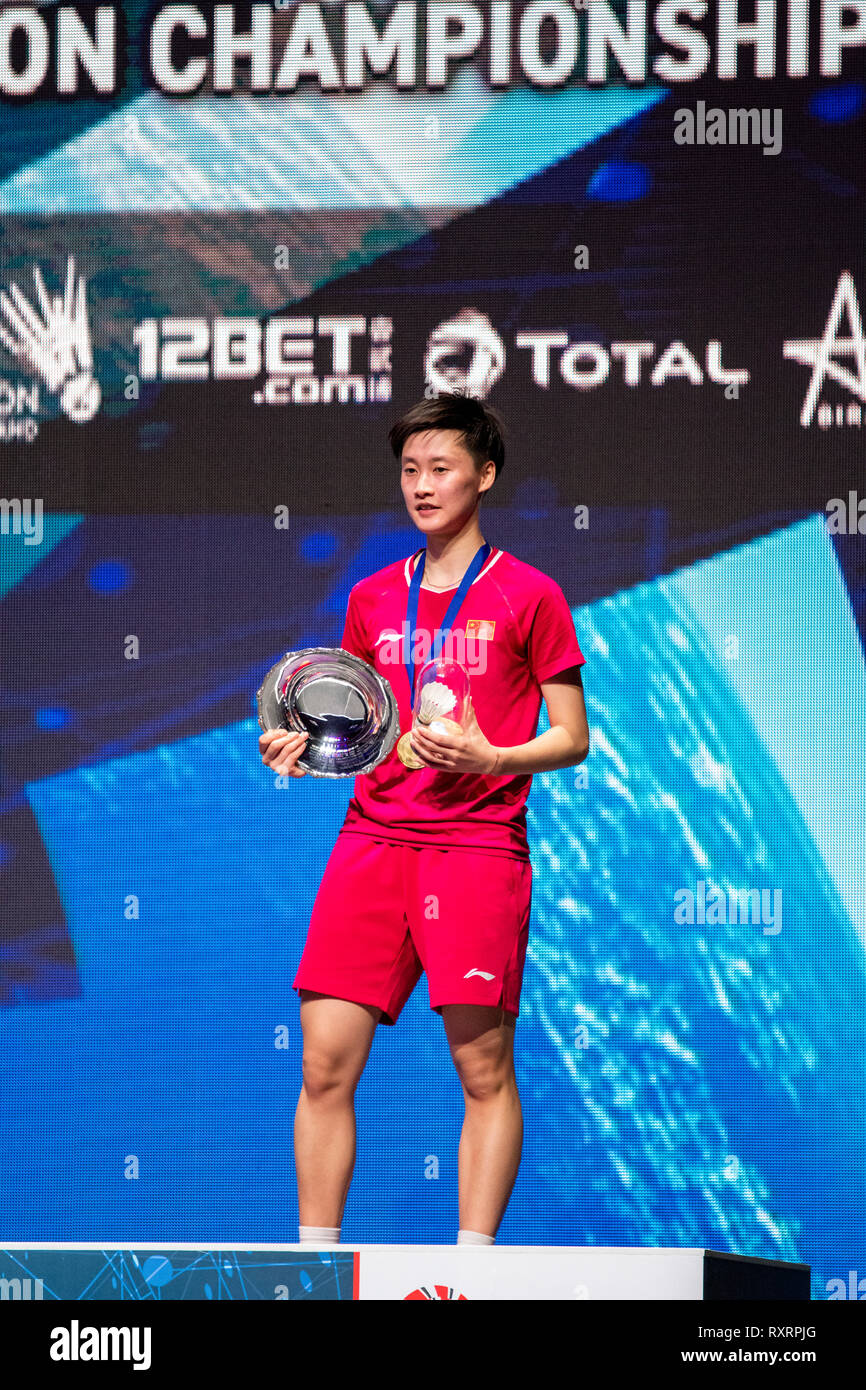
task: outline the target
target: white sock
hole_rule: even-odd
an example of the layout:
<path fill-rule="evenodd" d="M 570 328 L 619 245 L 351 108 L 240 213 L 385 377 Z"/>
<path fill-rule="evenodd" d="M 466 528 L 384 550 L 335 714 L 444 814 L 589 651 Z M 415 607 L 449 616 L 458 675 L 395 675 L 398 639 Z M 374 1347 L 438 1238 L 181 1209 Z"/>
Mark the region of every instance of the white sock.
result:
<path fill-rule="evenodd" d="M 300 1225 L 299 1230 L 299 1243 L 320 1246 L 334 1245 L 339 1244 L 340 1228 L 323 1228 Z"/>
<path fill-rule="evenodd" d="M 458 1229 L 457 1245 L 494 1245 L 495 1237 L 470 1230 Z"/>

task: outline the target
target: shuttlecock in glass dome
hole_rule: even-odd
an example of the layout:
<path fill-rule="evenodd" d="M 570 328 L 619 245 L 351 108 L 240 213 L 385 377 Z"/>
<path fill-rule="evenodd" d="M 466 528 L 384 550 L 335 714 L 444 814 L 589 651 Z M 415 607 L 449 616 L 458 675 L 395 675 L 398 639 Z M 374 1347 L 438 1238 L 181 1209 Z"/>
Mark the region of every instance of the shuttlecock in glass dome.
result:
<path fill-rule="evenodd" d="M 460 662 L 448 657 L 438 657 L 430 660 L 419 671 L 416 678 L 414 710 L 414 722 L 427 726 L 434 732 L 460 731 L 467 714 L 470 697 L 470 684 L 468 674 Z"/>
<path fill-rule="evenodd" d="M 439 656 L 430 660 L 417 672 L 413 710 L 413 728 L 419 724 L 436 733 L 460 732 L 467 715 L 470 699 L 470 683 L 468 674 L 462 664 L 452 658 Z M 427 766 L 414 755 L 411 745 L 411 729 L 398 743 L 398 755 L 408 768 L 421 768 Z"/>

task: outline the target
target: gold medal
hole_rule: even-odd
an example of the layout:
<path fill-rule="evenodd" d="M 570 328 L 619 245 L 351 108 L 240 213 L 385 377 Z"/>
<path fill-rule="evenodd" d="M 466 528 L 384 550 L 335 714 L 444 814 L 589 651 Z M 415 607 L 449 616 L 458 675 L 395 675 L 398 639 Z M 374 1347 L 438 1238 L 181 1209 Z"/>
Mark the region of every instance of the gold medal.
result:
<path fill-rule="evenodd" d="M 403 734 L 398 741 L 396 751 L 402 763 L 409 769 L 416 770 L 424 767 L 427 765 L 419 760 L 416 755 L 411 746 L 411 730 Z"/>
<path fill-rule="evenodd" d="M 429 764 L 418 759 L 411 745 L 412 729 L 400 736 L 396 748 L 397 754 L 403 764 L 409 769 L 416 770 L 423 768 L 429 768 Z M 434 731 L 462 732 L 461 725 L 455 721 L 443 716 L 439 716 L 429 725 Z"/>

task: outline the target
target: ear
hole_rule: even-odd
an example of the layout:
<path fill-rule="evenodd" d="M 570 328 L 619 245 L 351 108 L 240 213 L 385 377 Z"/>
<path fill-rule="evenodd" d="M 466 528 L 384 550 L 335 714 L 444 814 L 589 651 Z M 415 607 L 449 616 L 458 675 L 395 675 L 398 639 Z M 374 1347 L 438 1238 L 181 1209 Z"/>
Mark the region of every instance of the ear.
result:
<path fill-rule="evenodd" d="M 494 461 L 488 460 L 484 466 L 485 477 L 484 480 L 484 485 L 481 490 L 485 491 L 489 490 L 492 486 L 496 479 L 496 469 Z"/>

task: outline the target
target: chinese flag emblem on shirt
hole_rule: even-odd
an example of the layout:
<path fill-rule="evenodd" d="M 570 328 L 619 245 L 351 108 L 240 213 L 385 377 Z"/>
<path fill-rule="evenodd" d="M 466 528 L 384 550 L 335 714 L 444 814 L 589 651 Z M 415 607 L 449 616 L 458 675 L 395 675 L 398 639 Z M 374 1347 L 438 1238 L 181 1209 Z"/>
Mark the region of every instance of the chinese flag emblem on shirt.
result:
<path fill-rule="evenodd" d="M 476 640 L 492 640 L 494 635 L 495 620 L 483 620 L 473 619 L 467 621 L 465 625 L 465 635 L 467 639 L 472 638 Z"/>

